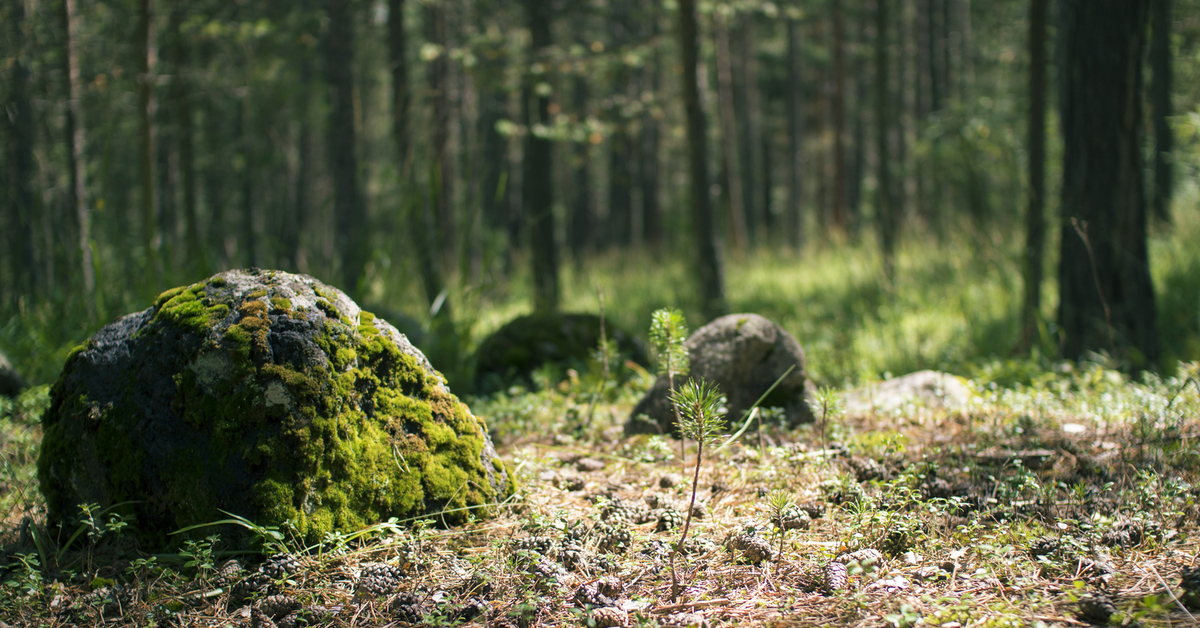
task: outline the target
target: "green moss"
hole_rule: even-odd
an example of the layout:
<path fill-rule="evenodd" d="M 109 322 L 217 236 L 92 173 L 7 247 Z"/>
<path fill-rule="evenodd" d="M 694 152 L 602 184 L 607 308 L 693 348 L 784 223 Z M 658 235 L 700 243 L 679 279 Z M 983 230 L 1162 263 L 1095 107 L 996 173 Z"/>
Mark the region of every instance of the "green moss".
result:
<path fill-rule="evenodd" d="M 292 305 L 289 299 L 279 297 L 273 297 L 271 300 L 272 308 L 277 311 L 287 313 L 292 310 Z"/>

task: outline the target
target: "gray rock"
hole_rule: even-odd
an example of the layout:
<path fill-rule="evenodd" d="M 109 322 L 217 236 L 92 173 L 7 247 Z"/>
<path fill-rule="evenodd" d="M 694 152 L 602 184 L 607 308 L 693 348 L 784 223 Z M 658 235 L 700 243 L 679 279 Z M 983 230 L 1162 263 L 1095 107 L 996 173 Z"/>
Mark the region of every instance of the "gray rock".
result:
<path fill-rule="evenodd" d="M 847 414 L 854 415 L 894 412 L 909 405 L 934 409 L 938 408 L 952 411 L 964 409 L 970 401 L 971 391 L 965 381 L 955 375 L 929 370 L 925 370 L 861 387 L 846 393 L 844 409 Z"/>
<path fill-rule="evenodd" d="M 757 314 L 733 314 L 716 319 L 695 332 L 685 343 L 692 369 L 686 378 L 676 378 L 676 388 L 692 377 L 716 384 L 727 399 L 727 419 L 732 424 L 740 423 L 744 414 L 791 366 L 795 367 L 760 405 L 783 408 L 788 424 L 810 423 L 814 418 L 808 399 L 811 386 L 807 378 L 805 355 L 798 342 L 778 325 Z M 637 404 L 625 426 L 626 434 L 677 432 L 675 416 L 668 400 L 668 377 L 660 375 L 652 388 Z"/>
<path fill-rule="evenodd" d="M 345 294 L 308 276 L 255 269 L 222 273 L 200 283 L 164 292 L 152 307 L 109 324 L 71 354 L 52 393 L 51 407 L 43 417 L 44 434 L 38 477 L 47 502 L 49 523 L 70 525 L 81 504 L 97 504 L 137 519 L 131 529 L 147 551 L 181 542 L 169 532 L 238 515 L 265 527 L 290 521 L 302 537 L 314 543 L 333 530 L 349 532 L 386 519 L 431 515 L 449 524 L 486 511 L 485 505 L 501 501 L 515 488 L 506 468 L 497 456 L 483 424 L 450 391 L 422 353 L 387 322 L 359 309 Z M 196 534 L 221 533 L 222 540 L 235 546 L 248 540 L 240 527 L 201 528 Z"/>
<path fill-rule="evenodd" d="M 12 365 L 4 354 L 0 351 L 0 396 L 4 396 L 15 397 L 26 387 L 26 383 Z"/>

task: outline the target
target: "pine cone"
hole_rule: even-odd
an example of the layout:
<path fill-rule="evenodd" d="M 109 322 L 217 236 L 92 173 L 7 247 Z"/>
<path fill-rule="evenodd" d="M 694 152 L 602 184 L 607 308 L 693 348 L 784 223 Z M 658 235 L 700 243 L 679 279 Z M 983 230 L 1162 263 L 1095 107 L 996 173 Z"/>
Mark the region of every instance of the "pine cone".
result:
<path fill-rule="evenodd" d="M 772 524 L 778 528 L 781 524 L 780 519 L 782 519 L 782 530 L 803 529 L 808 529 L 812 521 L 806 511 L 795 505 L 788 505 L 780 514 L 780 518 L 772 518 Z"/>
<path fill-rule="evenodd" d="M 825 507 L 822 503 L 814 501 L 809 501 L 797 505 L 798 508 L 807 514 L 811 521 L 822 517 L 825 511 Z"/>
<path fill-rule="evenodd" d="M 296 598 L 286 595 L 269 595 L 258 602 L 255 606 L 273 620 L 277 621 L 301 607 L 300 603 Z"/>
<path fill-rule="evenodd" d="M 534 552 L 544 556 L 549 555 L 554 545 L 553 539 L 543 536 L 529 536 L 514 541 L 513 546 L 514 551 Z"/>
<path fill-rule="evenodd" d="M 399 621 L 412 624 L 416 624 L 422 621 L 425 614 L 425 610 L 422 598 L 411 592 L 400 592 L 388 603 L 388 613 L 394 618 Z"/>
<path fill-rule="evenodd" d="M 684 524 L 684 514 L 672 507 L 668 507 L 659 511 L 655 528 L 655 532 L 665 532 L 676 528 Z"/>
<path fill-rule="evenodd" d="M 669 556 L 672 550 L 668 544 L 658 539 L 651 539 L 643 544 L 638 553 L 643 556 L 652 560 L 666 560 Z"/>
<path fill-rule="evenodd" d="M 488 608 L 485 602 L 479 598 L 469 598 L 466 602 L 456 609 L 452 615 L 452 620 L 456 622 L 468 622 L 478 617 L 486 616 Z"/>
<path fill-rule="evenodd" d="M 629 625 L 629 620 L 627 612 L 619 608 L 613 607 L 595 608 L 591 613 L 591 621 L 583 625 L 591 625 L 597 628 L 622 628 Z"/>
<path fill-rule="evenodd" d="M 251 573 L 234 585 L 230 594 L 230 606 L 235 608 L 243 606 L 252 598 L 278 593 L 273 580 L 260 570 Z"/>
<path fill-rule="evenodd" d="M 680 484 L 683 480 L 679 474 L 673 473 L 666 473 L 660 478 L 658 483 L 660 488 L 665 489 L 670 489 Z"/>
<path fill-rule="evenodd" d="M 882 553 L 879 550 L 871 548 L 867 548 L 843 554 L 837 557 L 835 561 L 848 566 L 852 563 L 857 563 L 862 567 L 867 568 L 872 565 L 878 566 L 882 566 L 884 558 Z"/>
<path fill-rule="evenodd" d="M 277 628 L 277 626 L 273 620 L 264 612 L 258 609 L 251 609 L 251 620 L 250 624 L 251 628 Z"/>
<path fill-rule="evenodd" d="M 226 589 L 232 586 L 235 582 L 237 578 L 237 574 L 242 570 L 242 566 L 238 560 L 234 559 L 230 559 L 222 563 L 217 569 L 216 573 L 213 578 L 212 584 L 217 587 Z"/>
<path fill-rule="evenodd" d="M 649 522 L 653 518 L 648 506 L 644 503 L 618 499 L 614 499 L 606 504 L 601 511 L 601 520 L 627 524 L 639 524 Z"/>
<path fill-rule="evenodd" d="M 617 600 L 602 593 L 597 583 L 585 583 L 577 588 L 573 595 L 572 600 L 575 605 L 581 608 L 595 608 L 613 606 L 617 605 Z"/>
<path fill-rule="evenodd" d="M 302 570 L 302 566 L 299 560 L 296 556 L 286 553 L 277 553 L 268 558 L 261 568 L 262 572 L 275 581 L 283 580 L 289 578 Z"/>
<path fill-rule="evenodd" d="M 848 571 L 846 565 L 837 561 L 833 561 L 826 564 L 825 571 L 826 580 L 824 590 L 827 594 L 844 589 L 845 589 L 848 583 Z"/>
<path fill-rule="evenodd" d="M 1039 537 L 1032 541 L 1029 548 L 1029 554 L 1035 561 L 1042 557 L 1050 558 L 1061 550 L 1061 544 L 1058 539 L 1051 537 Z"/>
<path fill-rule="evenodd" d="M 403 576 L 403 572 L 396 566 L 384 563 L 371 563 L 364 566 L 360 573 L 356 593 L 378 598 L 384 597 L 395 591 Z"/>
<path fill-rule="evenodd" d="M 566 569 L 571 570 L 582 571 L 586 569 L 587 565 L 587 558 L 583 547 L 577 544 L 572 543 L 562 546 L 557 555 L 557 559 Z"/>
<path fill-rule="evenodd" d="M 879 462 L 873 458 L 863 457 L 852 457 L 847 460 L 847 464 L 851 468 L 858 482 L 865 482 L 874 480 L 885 481 L 890 479 L 891 473 Z"/>
<path fill-rule="evenodd" d="M 757 533 L 757 529 L 752 528 L 731 536 L 727 544 L 730 550 L 741 554 L 742 558 L 751 563 L 756 565 L 766 560 L 773 560 L 774 552 L 769 542 Z"/>
<path fill-rule="evenodd" d="M 1108 624 L 1110 619 L 1118 610 L 1112 600 L 1108 596 L 1101 593 L 1090 593 L 1082 596 L 1078 601 L 1079 618 L 1098 624 Z"/>
<path fill-rule="evenodd" d="M 1116 522 L 1113 527 L 1102 535 L 1101 542 L 1104 546 L 1115 547 L 1132 547 L 1141 544 L 1144 539 L 1144 528 L 1140 521 L 1123 519 Z"/>
<path fill-rule="evenodd" d="M 616 554 L 620 554 L 626 551 L 632 543 L 632 534 L 626 526 L 616 525 L 612 523 L 602 521 L 596 525 L 593 531 L 597 538 L 600 551 Z"/>

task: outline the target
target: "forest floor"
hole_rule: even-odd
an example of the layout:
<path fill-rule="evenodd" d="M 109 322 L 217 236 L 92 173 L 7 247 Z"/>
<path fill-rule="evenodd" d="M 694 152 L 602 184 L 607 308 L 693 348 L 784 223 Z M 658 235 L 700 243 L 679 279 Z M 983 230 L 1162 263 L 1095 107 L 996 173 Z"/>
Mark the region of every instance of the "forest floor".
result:
<path fill-rule="evenodd" d="M 471 401 L 474 412 L 485 417 L 521 488 L 511 500 L 492 509 L 494 516 L 447 530 L 434 521 L 387 522 L 307 548 L 262 528 L 263 552 L 229 556 L 215 537 L 189 543 L 176 555 L 146 555 L 129 546 L 121 522 L 96 513 L 82 522 L 72 548 L 51 547 L 41 529 L 43 511 L 33 469 L 38 438 L 36 416 L 47 400 L 44 386 L 0 408 L 0 447 L 4 461 L 0 503 L 0 620 L 11 626 L 628 626 L 811 625 L 973 628 L 977 626 L 1194 625 L 1200 610 L 1200 390 L 1197 364 L 1183 365 L 1178 378 L 1134 381 L 1101 366 L 1057 369 L 1005 387 L 976 379 L 971 405 L 954 411 L 912 405 L 889 414 L 829 415 L 824 425 L 790 430 L 769 423 L 719 450 L 708 446 L 698 462 L 696 446 L 661 437 L 624 437 L 620 426 L 649 378 L 609 386 L 595 405 L 594 386 L 579 381 Z M 695 504 L 682 551 L 672 559 L 694 492 Z"/>

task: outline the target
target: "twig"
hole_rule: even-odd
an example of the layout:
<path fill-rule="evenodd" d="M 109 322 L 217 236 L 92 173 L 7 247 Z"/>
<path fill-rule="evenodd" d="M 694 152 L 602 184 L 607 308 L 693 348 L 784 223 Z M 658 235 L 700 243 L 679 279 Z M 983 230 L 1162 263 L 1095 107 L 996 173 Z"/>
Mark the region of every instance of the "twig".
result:
<path fill-rule="evenodd" d="M 1154 566 L 1148 564 L 1147 568 L 1152 572 L 1159 582 L 1164 588 L 1168 594 L 1175 603 L 1189 618 L 1193 623 L 1197 620 L 1180 601 L 1174 594 L 1172 587 L 1165 582 Z"/>

